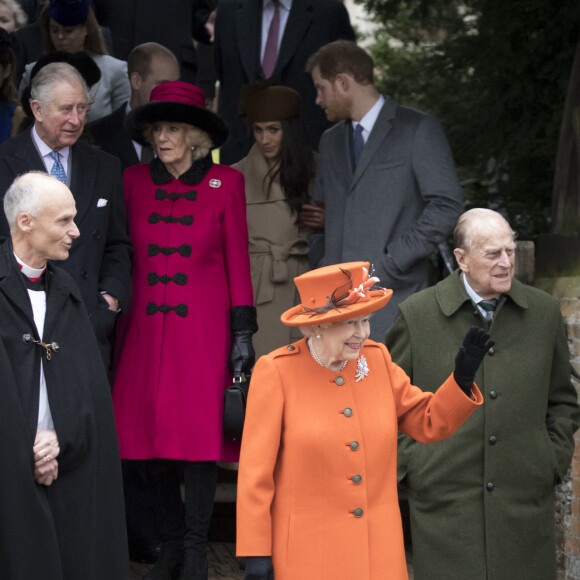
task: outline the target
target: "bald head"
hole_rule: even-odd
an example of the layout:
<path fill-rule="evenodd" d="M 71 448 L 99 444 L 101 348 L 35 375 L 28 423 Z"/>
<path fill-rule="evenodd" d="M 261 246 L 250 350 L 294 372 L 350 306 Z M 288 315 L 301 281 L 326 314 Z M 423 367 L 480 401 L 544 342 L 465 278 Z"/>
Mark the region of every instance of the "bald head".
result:
<path fill-rule="evenodd" d="M 474 208 L 462 214 L 458 221 L 454 231 L 454 237 L 455 247 L 469 250 L 474 244 L 474 238 L 477 238 L 486 231 L 489 227 L 506 228 L 511 232 L 512 237 L 515 237 L 515 233 L 511 229 L 507 221 L 502 215 L 495 211 L 484 208 Z"/>
<path fill-rule="evenodd" d="M 23 262 L 32 267 L 39 268 L 43 267 L 47 260 L 63 260 L 67 258 L 74 239 L 80 235 L 74 220 L 76 213 L 76 206 L 74 198 L 68 187 L 55 178 L 40 172 L 30 172 L 17 178 L 7 191 L 4 200 L 4 209 L 10 228 L 15 253 Z"/>
<path fill-rule="evenodd" d="M 458 265 L 463 272 L 470 287 L 483 299 L 489 299 L 497 297 L 501 294 L 509 291 L 514 274 L 515 252 L 514 234 L 506 220 L 498 213 L 492 210 L 481 208 L 475 208 L 461 215 L 456 226 L 454 234 L 456 248 L 454 252 Z"/>

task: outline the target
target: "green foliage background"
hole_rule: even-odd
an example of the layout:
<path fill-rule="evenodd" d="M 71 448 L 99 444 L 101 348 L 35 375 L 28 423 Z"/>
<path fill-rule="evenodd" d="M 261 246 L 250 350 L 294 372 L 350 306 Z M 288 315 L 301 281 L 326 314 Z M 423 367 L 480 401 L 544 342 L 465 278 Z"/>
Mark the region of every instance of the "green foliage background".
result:
<path fill-rule="evenodd" d="M 356 0 L 371 12 L 374 21 L 381 25 L 373 41 L 372 52 L 376 65 L 378 87 L 401 103 L 430 112 L 442 120 L 451 145 L 464 191 L 467 207 L 488 207 L 503 212 L 521 239 L 535 239 L 538 234 L 549 230 L 553 176 L 562 113 L 576 45 L 579 39 L 580 7 L 577 0 L 425 0 Z"/>

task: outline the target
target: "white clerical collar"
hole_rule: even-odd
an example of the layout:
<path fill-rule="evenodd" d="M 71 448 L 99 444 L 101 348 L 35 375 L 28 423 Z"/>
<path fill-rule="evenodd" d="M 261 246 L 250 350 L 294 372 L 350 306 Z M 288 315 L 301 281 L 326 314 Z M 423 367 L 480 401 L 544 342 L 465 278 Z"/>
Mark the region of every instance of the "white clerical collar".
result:
<path fill-rule="evenodd" d="M 29 279 L 36 279 L 41 277 L 46 269 L 46 265 L 40 269 L 33 268 L 24 263 L 22 260 L 21 261 L 15 253 L 14 256 L 21 268 L 22 273 L 26 275 Z"/>

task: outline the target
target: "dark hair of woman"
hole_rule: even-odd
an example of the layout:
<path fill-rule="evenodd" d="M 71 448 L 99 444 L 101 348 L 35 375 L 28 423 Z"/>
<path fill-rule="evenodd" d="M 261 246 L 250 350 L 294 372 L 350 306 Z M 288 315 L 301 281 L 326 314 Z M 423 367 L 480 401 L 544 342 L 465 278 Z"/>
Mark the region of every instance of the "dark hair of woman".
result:
<path fill-rule="evenodd" d="M 282 133 L 283 131 L 279 163 L 271 167 L 265 177 L 268 182 L 268 196 L 274 179 L 279 175 L 281 186 L 285 194 L 286 200 L 291 209 L 293 214 L 296 213 L 297 217 L 302 204 L 310 202 L 309 190 L 315 170 L 315 159 L 314 154 L 310 147 L 303 123 L 299 118 L 281 119 Z"/>
<path fill-rule="evenodd" d="M 108 55 L 109 53 L 99 24 L 92 8 L 89 8 L 87 19 L 85 23 L 87 34 L 84 44 L 84 49 L 95 54 Z M 46 5 L 42 10 L 39 16 L 39 22 L 42 35 L 43 49 L 45 54 L 56 51 L 51 39 L 49 30 L 50 22 L 50 18 Z"/>
<path fill-rule="evenodd" d="M 4 103 L 17 104 L 18 102 L 18 93 L 15 80 L 16 68 L 16 57 L 9 41 L 2 35 L 0 38 L 0 67 L 5 70 L 7 67 L 11 67 L 11 72 L 0 85 L 0 102 Z"/>

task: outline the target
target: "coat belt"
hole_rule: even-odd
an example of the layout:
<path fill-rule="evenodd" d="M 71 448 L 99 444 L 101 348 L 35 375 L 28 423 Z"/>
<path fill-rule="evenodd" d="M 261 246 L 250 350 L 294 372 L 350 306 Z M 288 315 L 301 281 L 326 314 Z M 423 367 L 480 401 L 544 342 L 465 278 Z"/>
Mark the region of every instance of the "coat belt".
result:
<path fill-rule="evenodd" d="M 249 250 L 250 256 L 262 256 L 261 273 L 259 280 L 258 287 L 254 289 L 256 306 L 257 305 L 273 301 L 275 284 L 287 282 L 289 278 L 289 274 L 287 262 L 290 257 L 295 256 L 307 256 L 309 249 L 306 239 L 297 239 L 285 245 L 277 245 L 266 242 L 255 241 L 251 241 L 249 245 Z"/>

